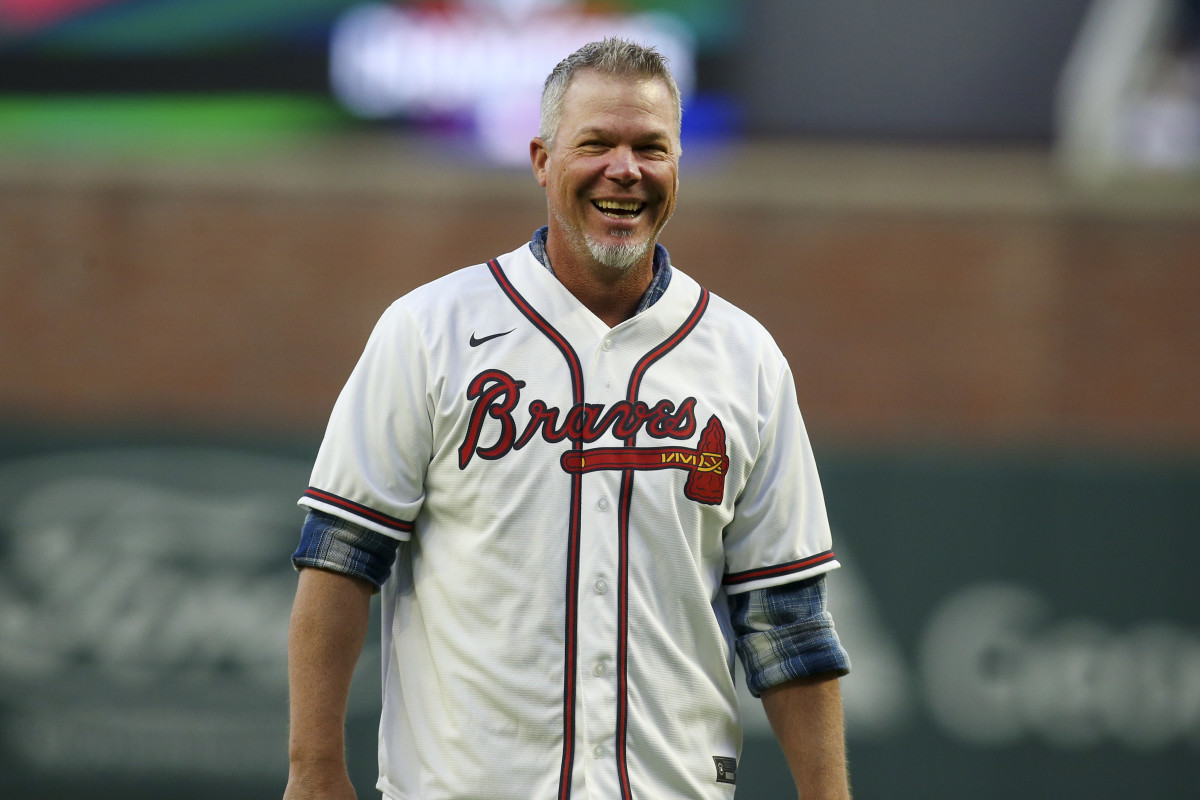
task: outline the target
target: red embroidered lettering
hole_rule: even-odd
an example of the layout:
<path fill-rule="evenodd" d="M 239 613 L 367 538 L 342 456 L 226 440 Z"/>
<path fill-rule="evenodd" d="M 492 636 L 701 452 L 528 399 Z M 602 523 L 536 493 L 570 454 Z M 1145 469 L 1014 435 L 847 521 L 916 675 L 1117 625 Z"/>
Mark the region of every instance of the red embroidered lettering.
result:
<path fill-rule="evenodd" d="M 686 439 L 694 434 L 696 426 L 694 412 L 696 398 L 688 397 L 676 408 L 670 400 L 661 400 L 652 407 L 641 401 L 621 400 L 607 408 L 602 404 L 581 404 L 571 407 L 564 416 L 559 408 L 549 406 L 538 398 L 528 404 L 529 418 L 519 435 L 513 413 L 520 401 L 521 389 L 527 385 L 500 370 L 486 370 L 470 381 L 466 394 L 467 399 L 474 401 L 465 437 L 459 449 L 459 467 L 464 470 L 474 456 L 490 460 L 502 458 L 510 452 L 525 447 L 539 432 L 544 442 L 555 443 L 568 439 L 585 443 L 595 442 L 609 433 L 621 440 L 630 441 L 642 430 L 654 438 Z M 481 443 L 489 418 L 499 423 L 499 430 L 491 445 Z"/>
<path fill-rule="evenodd" d="M 476 401 L 471 416 L 466 436 L 459 450 L 460 469 L 465 469 L 474 453 L 485 459 L 500 458 L 511 450 L 514 441 L 515 425 L 511 412 L 520 399 L 520 389 L 526 384 L 499 370 L 488 370 L 475 377 L 468 388 L 467 397 Z M 501 430 L 494 445 L 486 449 L 478 446 L 485 415 L 489 415 L 500 422 Z"/>

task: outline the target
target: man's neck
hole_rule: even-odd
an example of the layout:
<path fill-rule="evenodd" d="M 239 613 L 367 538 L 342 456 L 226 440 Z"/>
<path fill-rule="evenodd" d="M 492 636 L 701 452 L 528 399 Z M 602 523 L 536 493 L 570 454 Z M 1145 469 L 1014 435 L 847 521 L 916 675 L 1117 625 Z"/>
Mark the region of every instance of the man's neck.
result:
<path fill-rule="evenodd" d="M 616 269 L 599 264 L 589 256 L 582 258 L 566 247 L 560 247 L 553 235 L 547 237 L 546 252 L 555 275 L 566 288 L 587 308 L 611 328 L 634 316 L 653 277 L 654 248 L 650 248 L 647 254 L 635 265 L 625 270 Z"/>

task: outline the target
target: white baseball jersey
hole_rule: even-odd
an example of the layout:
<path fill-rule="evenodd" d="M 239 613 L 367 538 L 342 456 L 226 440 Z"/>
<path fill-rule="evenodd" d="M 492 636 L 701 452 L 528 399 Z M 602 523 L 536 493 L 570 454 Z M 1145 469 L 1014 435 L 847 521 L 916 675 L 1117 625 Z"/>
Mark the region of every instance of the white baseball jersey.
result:
<path fill-rule="evenodd" d="M 524 246 L 504 257 L 448 275 L 401 298 L 385 312 L 336 404 L 303 503 L 407 542 L 382 590 L 383 678 L 379 789 L 391 800 L 514 800 L 728 798 L 733 795 L 741 733 L 733 676 L 733 642 L 725 595 L 813 576 L 836 567 L 824 504 L 788 365 L 772 339 L 757 322 L 676 269 L 664 295 L 649 309 L 611 329 L 582 305 Z"/>

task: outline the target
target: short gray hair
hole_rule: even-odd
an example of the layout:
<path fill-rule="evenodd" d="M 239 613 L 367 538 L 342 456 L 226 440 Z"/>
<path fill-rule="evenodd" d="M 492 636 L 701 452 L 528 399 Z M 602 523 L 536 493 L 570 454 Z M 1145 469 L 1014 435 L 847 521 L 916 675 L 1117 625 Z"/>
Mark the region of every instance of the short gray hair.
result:
<path fill-rule="evenodd" d="M 657 79 L 663 81 L 668 88 L 673 100 L 677 137 L 681 126 L 682 108 L 680 91 L 670 71 L 667 60 L 653 47 L 618 38 L 608 38 L 585 45 L 558 63 L 546 79 L 541 98 L 539 135 L 548 150 L 552 148 L 564 111 L 564 98 L 571 82 L 579 71 L 590 70 L 608 76 L 626 78 Z"/>

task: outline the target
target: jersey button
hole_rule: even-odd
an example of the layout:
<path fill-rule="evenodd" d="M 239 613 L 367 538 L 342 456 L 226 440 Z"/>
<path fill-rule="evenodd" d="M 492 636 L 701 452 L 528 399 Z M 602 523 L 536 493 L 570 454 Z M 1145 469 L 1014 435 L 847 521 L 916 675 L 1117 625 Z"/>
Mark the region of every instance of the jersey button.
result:
<path fill-rule="evenodd" d="M 610 351 L 613 347 L 613 343 L 611 339 L 605 339 L 603 343 L 603 349 L 606 351 Z"/>
<path fill-rule="evenodd" d="M 608 585 L 604 579 L 598 579 L 594 585 L 594 589 L 597 594 L 601 595 L 606 594 L 608 589 Z"/>
<path fill-rule="evenodd" d="M 597 505 L 598 509 L 602 511 L 607 510 L 609 504 L 606 498 L 603 497 L 598 500 Z"/>
<path fill-rule="evenodd" d="M 604 753 L 602 745 L 597 745 L 593 750 L 593 754 L 594 758 L 598 759 L 603 757 Z"/>
<path fill-rule="evenodd" d="M 597 663 L 593 669 L 593 673 L 598 677 L 603 676 L 606 672 L 606 666 L 602 663 Z"/>

